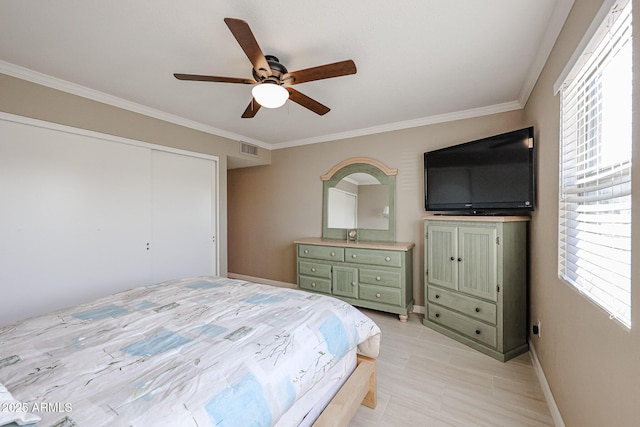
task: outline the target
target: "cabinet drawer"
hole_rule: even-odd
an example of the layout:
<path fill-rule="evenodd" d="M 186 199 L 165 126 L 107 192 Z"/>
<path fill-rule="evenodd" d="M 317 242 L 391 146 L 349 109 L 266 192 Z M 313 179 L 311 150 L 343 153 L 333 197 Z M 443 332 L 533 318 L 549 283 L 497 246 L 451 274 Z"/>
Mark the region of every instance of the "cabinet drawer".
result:
<path fill-rule="evenodd" d="M 497 312 L 496 305 L 488 302 L 479 300 L 442 289 L 428 286 L 428 301 L 434 303 L 453 309 L 466 315 L 495 325 Z"/>
<path fill-rule="evenodd" d="M 374 265 L 400 267 L 402 266 L 402 253 L 397 251 L 390 251 L 370 249 L 365 249 L 345 248 L 345 262 Z"/>
<path fill-rule="evenodd" d="M 364 284 L 359 284 L 359 299 L 399 306 L 401 303 L 401 294 L 400 289 Z"/>
<path fill-rule="evenodd" d="M 344 261 L 344 248 L 328 246 L 311 245 L 307 245 L 301 244 L 298 248 L 298 253 L 299 257 L 304 258 L 311 258 L 335 261 Z"/>
<path fill-rule="evenodd" d="M 430 303 L 428 305 L 428 317 L 430 321 L 437 323 L 491 347 L 496 348 L 497 338 L 497 331 L 496 327 L 488 325 L 482 322 L 470 318 L 437 305 Z"/>
<path fill-rule="evenodd" d="M 300 289 L 303 289 L 330 294 L 331 292 L 331 279 L 327 279 L 314 277 L 309 277 L 300 275 L 298 279 Z"/>
<path fill-rule="evenodd" d="M 365 283 L 373 285 L 384 286 L 388 287 L 401 288 L 401 272 L 397 271 L 383 271 L 370 269 L 366 269 L 360 268 L 359 279 L 360 283 Z"/>
<path fill-rule="evenodd" d="M 310 262 L 300 261 L 298 270 L 299 274 L 308 276 L 321 277 L 330 279 L 332 276 L 332 269 L 331 265 L 328 265 Z"/>

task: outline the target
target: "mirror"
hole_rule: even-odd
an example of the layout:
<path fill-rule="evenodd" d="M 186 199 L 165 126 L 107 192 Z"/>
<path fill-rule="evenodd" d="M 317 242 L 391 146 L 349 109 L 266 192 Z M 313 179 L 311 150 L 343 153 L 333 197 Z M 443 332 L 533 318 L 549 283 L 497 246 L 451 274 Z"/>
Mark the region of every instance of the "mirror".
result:
<path fill-rule="evenodd" d="M 395 177 L 397 170 L 388 168 L 381 163 L 373 159 L 363 158 L 353 158 L 340 163 L 325 175 L 321 177 L 323 181 L 323 238 L 336 239 L 345 239 L 349 230 L 357 229 L 358 240 L 369 241 L 395 241 Z"/>

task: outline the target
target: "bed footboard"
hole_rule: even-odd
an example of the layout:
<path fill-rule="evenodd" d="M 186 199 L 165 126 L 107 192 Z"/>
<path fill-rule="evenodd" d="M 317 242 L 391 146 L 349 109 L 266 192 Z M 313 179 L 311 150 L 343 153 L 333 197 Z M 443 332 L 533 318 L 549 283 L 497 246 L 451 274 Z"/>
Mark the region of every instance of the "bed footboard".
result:
<path fill-rule="evenodd" d="M 357 355 L 357 367 L 329 404 L 324 410 L 313 425 L 313 427 L 346 427 L 355 414 L 361 404 L 371 408 L 375 408 L 377 404 L 376 360 L 365 356 Z"/>

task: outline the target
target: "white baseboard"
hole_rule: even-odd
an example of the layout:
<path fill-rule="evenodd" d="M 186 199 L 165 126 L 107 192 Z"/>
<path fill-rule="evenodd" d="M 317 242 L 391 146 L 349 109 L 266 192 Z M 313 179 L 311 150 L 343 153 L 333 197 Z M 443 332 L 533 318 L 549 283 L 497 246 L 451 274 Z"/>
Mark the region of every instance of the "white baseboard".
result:
<path fill-rule="evenodd" d="M 425 306 L 414 305 L 413 308 L 412 312 L 414 313 L 421 314 L 425 314 L 426 312 Z"/>
<path fill-rule="evenodd" d="M 249 281 L 250 282 L 265 284 L 278 287 L 289 288 L 295 289 L 298 285 L 290 283 L 277 281 L 263 278 L 244 275 L 229 272 L 228 277 L 233 279 Z"/>
<path fill-rule="evenodd" d="M 548 405 L 553 420 L 556 427 L 565 427 L 565 425 L 558 407 L 555 400 L 537 355 L 533 342 L 529 339 L 529 348 L 534 370 L 538 378 L 544 395 Z"/>

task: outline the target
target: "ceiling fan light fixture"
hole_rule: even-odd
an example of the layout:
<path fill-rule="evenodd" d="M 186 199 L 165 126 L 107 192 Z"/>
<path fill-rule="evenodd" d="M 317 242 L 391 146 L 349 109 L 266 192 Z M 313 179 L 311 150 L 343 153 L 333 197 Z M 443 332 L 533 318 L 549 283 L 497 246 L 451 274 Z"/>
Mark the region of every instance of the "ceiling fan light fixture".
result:
<path fill-rule="evenodd" d="M 265 82 L 254 86 L 252 90 L 252 94 L 256 101 L 262 106 L 268 108 L 279 108 L 286 102 L 289 97 L 289 92 L 282 86 L 276 83 Z"/>

